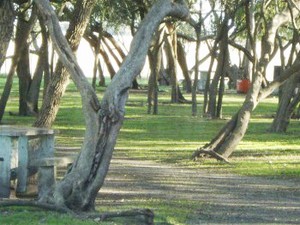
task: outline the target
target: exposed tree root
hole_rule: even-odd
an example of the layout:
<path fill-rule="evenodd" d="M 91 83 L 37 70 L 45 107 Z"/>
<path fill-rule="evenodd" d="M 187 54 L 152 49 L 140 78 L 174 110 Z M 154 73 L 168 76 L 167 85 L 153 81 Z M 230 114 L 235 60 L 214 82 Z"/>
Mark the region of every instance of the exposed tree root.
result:
<path fill-rule="evenodd" d="M 132 209 L 132 210 L 117 212 L 109 212 L 101 214 L 99 214 L 89 215 L 88 218 L 96 220 L 97 219 L 99 219 L 101 221 L 105 221 L 112 218 L 121 217 L 142 217 L 141 219 L 143 220 L 143 224 L 152 225 L 154 224 L 154 214 L 152 210 L 148 209 Z M 141 220 L 140 222 L 142 222 Z"/>
<path fill-rule="evenodd" d="M 139 217 L 139 221 L 143 224 L 149 225 L 153 225 L 154 223 L 154 213 L 152 210 L 148 209 L 134 209 L 125 211 L 117 212 L 110 212 L 102 213 L 92 212 L 94 213 L 88 212 L 75 212 L 65 207 L 61 207 L 53 204 L 42 203 L 37 201 L 25 200 L 21 200 L 17 199 L 19 200 L 1 200 L 0 204 L 0 208 L 14 206 L 29 207 L 33 207 L 44 210 L 49 211 L 57 212 L 59 213 L 68 214 L 75 217 L 79 219 L 91 219 L 95 220 L 104 221 L 114 218 L 119 217 L 127 217 L 125 218 L 132 217 Z"/>
<path fill-rule="evenodd" d="M 227 158 L 224 157 L 216 152 L 212 150 L 209 150 L 199 149 L 193 153 L 192 158 L 192 159 L 196 160 L 198 158 L 203 157 L 207 155 L 208 155 L 220 161 L 221 161 L 225 162 L 229 164 L 230 163 Z"/>
<path fill-rule="evenodd" d="M 2 200 L 0 203 L 0 208 L 3 207 L 17 206 L 26 207 L 33 207 L 45 210 L 50 211 L 61 213 L 65 213 L 74 214 L 74 212 L 69 209 L 65 207 L 61 207 L 53 204 L 42 203 L 37 201 L 26 200 L 22 200 L 16 199 L 18 200 Z"/>

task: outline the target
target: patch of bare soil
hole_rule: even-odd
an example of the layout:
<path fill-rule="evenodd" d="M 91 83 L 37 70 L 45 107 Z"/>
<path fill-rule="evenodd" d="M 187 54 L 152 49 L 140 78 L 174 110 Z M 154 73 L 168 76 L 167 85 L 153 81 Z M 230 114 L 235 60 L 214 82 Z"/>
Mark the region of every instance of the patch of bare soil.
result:
<path fill-rule="evenodd" d="M 112 201 L 117 204 L 121 204 L 139 199 L 157 199 L 169 201 L 177 201 L 181 200 L 199 203 L 199 208 L 195 208 L 191 209 L 190 215 L 187 219 L 186 224 L 300 224 L 300 179 L 275 179 L 255 177 L 249 177 L 230 174 L 218 174 L 206 170 L 181 168 L 177 166 L 173 165 L 157 163 L 150 161 L 141 161 L 122 159 L 114 159 L 104 186 L 101 190 L 98 204 L 110 204 Z"/>

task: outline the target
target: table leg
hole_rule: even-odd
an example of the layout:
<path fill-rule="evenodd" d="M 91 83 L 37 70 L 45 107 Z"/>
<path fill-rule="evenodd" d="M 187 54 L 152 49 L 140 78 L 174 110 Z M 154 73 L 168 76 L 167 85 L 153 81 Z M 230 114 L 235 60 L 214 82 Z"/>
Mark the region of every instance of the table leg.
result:
<path fill-rule="evenodd" d="M 11 164 L 12 150 L 13 146 L 11 138 L 9 137 L 0 136 L 0 184 L 0 198 L 9 198 L 10 194 L 10 174 Z"/>
<path fill-rule="evenodd" d="M 44 198 L 53 187 L 54 183 L 55 185 L 56 173 L 55 166 L 53 165 L 41 165 L 40 167 L 39 165 L 38 178 L 38 199 L 41 200 Z M 41 152 L 40 159 L 45 158 L 50 158 L 54 157 L 54 135 L 46 135 L 41 138 Z"/>
<path fill-rule="evenodd" d="M 18 166 L 17 179 L 18 179 L 17 183 L 17 187 L 16 192 L 19 193 L 25 193 L 27 189 L 28 171 L 28 137 L 24 136 L 20 136 L 18 140 Z"/>
<path fill-rule="evenodd" d="M 45 135 L 41 137 L 41 156 L 39 157 L 44 158 L 53 157 L 54 155 L 54 135 Z"/>

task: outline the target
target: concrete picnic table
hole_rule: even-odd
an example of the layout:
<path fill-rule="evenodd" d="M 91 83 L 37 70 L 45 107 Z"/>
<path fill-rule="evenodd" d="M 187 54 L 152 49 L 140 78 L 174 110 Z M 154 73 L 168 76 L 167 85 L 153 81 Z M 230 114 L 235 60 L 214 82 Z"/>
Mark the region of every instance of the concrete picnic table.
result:
<path fill-rule="evenodd" d="M 54 156 L 54 130 L 43 128 L 26 127 L 16 126 L 0 126 L 0 198 L 9 198 L 10 194 L 11 169 L 16 168 L 17 174 L 17 182 L 16 193 L 26 193 L 29 164 L 30 154 L 33 154 L 30 150 L 30 146 L 29 144 L 31 140 L 36 139 L 40 139 L 39 145 L 34 153 L 34 157 L 41 159 Z"/>

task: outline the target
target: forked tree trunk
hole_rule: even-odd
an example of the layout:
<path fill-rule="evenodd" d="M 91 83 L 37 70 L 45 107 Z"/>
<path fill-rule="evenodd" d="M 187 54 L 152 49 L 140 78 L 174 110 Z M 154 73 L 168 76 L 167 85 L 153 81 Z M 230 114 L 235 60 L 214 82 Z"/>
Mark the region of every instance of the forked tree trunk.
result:
<path fill-rule="evenodd" d="M 219 160 L 223 160 L 227 161 L 229 156 L 232 154 L 236 147 L 245 135 L 250 119 L 251 114 L 260 101 L 272 93 L 274 88 L 278 87 L 290 77 L 297 75 L 300 67 L 300 54 L 298 54 L 296 59 L 292 66 L 284 71 L 282 76 L 273 82 L 266 88 L 262 88 L 262 84 L 265 78 L 266 67 L 271 58 L 274 48 L 274 44 L 276 34 L 279 27 L 291 21 L 292 16 L 289 12 L 293 12 L 294 19 L 299 13 L 296 8 L 300 7 L 300 1 L 297 1 L 297 6 L 291 10 L 286 8 L 283 12 L 277 14 L 273 18 L 266 26 L 267 30 L 262 39 L 261 57 L 255 68 L 254 79 L 251 87 L 241 108 L 236 115 L 234 115 L 230 121 L 225 125 L 211 142 L 203 147 L 194 152 L 193 157 L 194 158 L 207 154 L 214 157 Z"/>
<path fill-rule="evenodd" d="M 175 25 L 169 22 L 167 23 L 166 24 L 167 28 L 167 32 L 165 36 L 166 44 L 165 43 L 168 66 L 168 70 L 170 78 L 171 90 L 171 102 L 174 103 L 179 103 L 179 93 L 177 77 L 178 77 L 177 64 L 177 49 L 176 51 L 177 45 L 177 40 L 175 30 Z"/>
<path fill-rule="evenodd" d="M 40 93 L 40 89 L 42 81 L 43 76 L 44 74 L 44 86 L 46 86 L 48 82 L 49 78 L 49 65 L 48 61 L 49 57 L 48 47 L 48 34 L 47 34 L 45 26 L 43 25 L 41 21 L 40 21 L 42 40 L 41 46 L 39 50 L 39 56 L 34 74 L 33 75 L 31 84 L 27 94 L 27 114 L 29 115 L 33 114 L 35 115 L 39 112 L 38 106 L 38 102 Z"/>
<path fill-rule="evenodd" d="M 56 66 L 55 71 L 51 77 L 51 81 L 47 88 L 47 93 L 44 99 L 39 115 L 37 119 L 34 123 L 34 126 L 39 127 L 51 127 L 56 117 L 60 103 L 61 98 L 64 93 L 69 81 L 69 75 L 65 67 L 59 61 Z M 73 18 L 71 19 L 69 27 L 66 34 L 66 37 L 71 48 L 75 53 L 78 48 L 79 44 L 88 23 L 93 8 L 96 1 L 94 0 L 78 0 L 75 5 L 75 9 L 73 13 Z"/>
<path fill-rule="evenodd" d="M 182 18 L 188 17 L 188 9 L 181 4 L 167 0 L 160 0 L 155 4 L 142 23 L 132 42 L 130 51 L 126 59 L 110 85 L 107 89 L 100 105 L 93 89 L 85 77 L 61 32 L 56 15 L 54 13 L 48 1 L 44 0 L 35 0 L 40 10 L 43 14 L 53 42 L 61 60 L 68 69 L 73 79 L 81 94 L 82 98 L 83 111 L 86 124 L 86 131 L 84 141 L 79 156 L 75 161 L 71 169 L 65 176 L 62 181 L 55 186 L 53 194 L 40 200 L 43 201 L 49 201 L 54 204 L 67 207 L 71 209 L 83 211 L 90 210 L 94 208 L 95 199 L 99 190 L 102 186 L 106 176 L 118 134 L 123 122 L 125 105 L 128 95 L 128 90 L 131 86 L 133 79 L 139 74 L 142 69 L 151 39 L 161 20 L 166 16 L 176 16 Z"/>
<path fill-rule="evenodd" d="M 148 55 L 151 72 L 148 83 L 148 114 L 152 113 L 155 115 L 159 114 L 158 113 L 158 77 L 162 67 L 162 50 L 164 34 L 164 25 L 161 25 L 155 36 L 154 46 L 148 51 Z"/>
<path fill-rule="evenodd" d="M 48 53 L 47 34 L 45 34 L 45 29 L 41 24 L 42 32 L 42 42 L 41 46 L 39 50 L 39 56 L 36 67 L 33 77 L 31 77 L 30 64 L 29 44 L 26 42 L 20 56 L 17 67 L 17 74 L 19 78 L 19 115 L 26 116 L 33 115 L 37 115 L 38 111 L 38 103 L 41 81 L 42 83 L 43 72 L 45 71 L 48 59 Z M 23 29 L 27 27 L 27 22 L 21 20 L 19 29 Z M 24 37 L 22 36 L 23 32 L 18 32 L 21 36 L 21 41 Z"/>
<path fill-rule="evenodd" d="M 218 40 L 220 53 L 218 55 L 218 62 L 215 74 L 210 85 L 209 92 L 208 110 L 207 115 L 208 115 L 212 118 L 221 118 L 222 101 L 223 97 L 224 87 L 224 78 L 229 66 L 229 61 L 228 38 L 228 32 L 230 28 L 228 25 L 229 17 L 228 12 L 227 12 L 218 32 L 218 36 L 220 39 Z"/>

